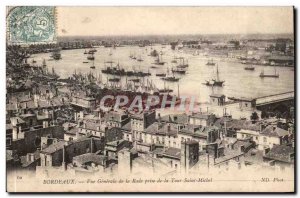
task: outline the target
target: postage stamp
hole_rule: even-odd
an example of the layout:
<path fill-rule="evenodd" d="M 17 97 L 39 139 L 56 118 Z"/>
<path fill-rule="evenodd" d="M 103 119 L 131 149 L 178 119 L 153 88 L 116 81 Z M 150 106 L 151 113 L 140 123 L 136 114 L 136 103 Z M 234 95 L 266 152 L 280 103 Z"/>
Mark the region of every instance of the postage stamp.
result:
<path fill-rule="evenodd" d="M 19 6 L 8 9 L 7 22 L 6 20 L 7 26 L 7 36 L 8 44 L 33 44 L 48 43 L 52 43 L 56 42 L 56 26 L 55 7 L 43 6 Z"/>

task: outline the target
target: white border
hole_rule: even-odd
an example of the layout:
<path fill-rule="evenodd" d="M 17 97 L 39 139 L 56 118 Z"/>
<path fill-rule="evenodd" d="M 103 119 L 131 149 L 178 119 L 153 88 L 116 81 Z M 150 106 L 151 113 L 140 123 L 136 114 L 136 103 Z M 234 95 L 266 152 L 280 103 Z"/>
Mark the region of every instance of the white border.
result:
<path fill-rule="evenodd" d="M 0 192 L 1 197 L 8 197 L 9 195 L 6 191 L 6 181 L 5 166 L 6 162 L 5 157 L 5 95 L 5 81 L 6 77 L 5 68 L 6 64 L 5 63 L 6 30 L 5 29 L 6 25 L 5 21 L 6 11 L 6 6 L 29 5 L 38 5 L 59 6 L 57 5 L 66 6 L 117 6 L 115 5 L 122 6 L 178 6 L 289 6 L 294 5 L 297 10 L 297 14 L 299 17 L 300 1 L 298 0 L 250 0 L 208 0 L 204 1 L 192 0 L 153 0 L 149 1 L 129 0 L 103 0 L 99 1 L 87 0 L 63 0 L 65 1 L 57 0 L 46 1 L 30 0 L 26 1 L 18 0 L 1 0 L 0 15 L 1 19 L 0 38 L 1 42 L 0 65 L 0 77 L 1 81 L 0 86 L 1 91 L 0 100 L 1 101 L 0 106 L 1 111 L 0 116 L 0 123 L 2 135 L 2 138 L 0 138 L 0 145 L 1 153 L 0 164 L 2 164 L 2 168 L 0 170 Z M 297 159 L 299 166 L 299 144 L 296 153 L 298 158 Z M 214 197 L 218 195 L 209 196 L 208 195 L 198 195 L 196 196 Z M 110 195 L 96 195 L 103 197 L 113 197 Z M 166 195 L 151 195 L 154 197 L 161 197 Z M 299 27 L 299 20 L 296 20 L 296 27 Z M 256 195 L 256 197 L 264 197 L 267 195 Z M 54 195 L 57 197 L 62 197 L 66 195 Z M 299 93 L 299 85 L 297 85 L 297 93 Z M 299 50 L 297 50 L 297 59 L 299 56 Z M 297 188 L 299 191 L 299 179 L 297 183 L 298 184 Z M 299 31 L 297 31 L 296 39 L 299 35 Z M 37 195 L 38 198 L 44 195 Z M 242 195 L 237 196 L 250 196 L 248 195 Z M 86 195 L 78 195 L 81 196 L 88 196 Z M 298 73 L 299 75 L 299 69 L 297 69 Z M 297 120 L 299 122 L 299 115 Z M 297 170 L 298 174 L 299 174 L 299 169 Z M 297 111 L 299 107 L 299 103 L 297 109 Z M 173 194 L 168 196 L 174 196 Z M 296 135 L 299 137 L 300 134 Z M 288 196 L 286 195 L 280 195 L 283 196 Z M 180 195 L 183 197 L 184 195 Z"/>

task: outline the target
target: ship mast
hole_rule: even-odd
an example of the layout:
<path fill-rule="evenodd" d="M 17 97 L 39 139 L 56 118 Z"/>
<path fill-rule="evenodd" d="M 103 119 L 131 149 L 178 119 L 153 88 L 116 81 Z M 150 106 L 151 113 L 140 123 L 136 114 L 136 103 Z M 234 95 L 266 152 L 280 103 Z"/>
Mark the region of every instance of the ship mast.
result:
<path fill-rule="evenodd" d="M 219 81 L 219 75 L 218 64 L 217 66 L 217 72 L 216 70 L 217 76 L 217 81 Z"/>

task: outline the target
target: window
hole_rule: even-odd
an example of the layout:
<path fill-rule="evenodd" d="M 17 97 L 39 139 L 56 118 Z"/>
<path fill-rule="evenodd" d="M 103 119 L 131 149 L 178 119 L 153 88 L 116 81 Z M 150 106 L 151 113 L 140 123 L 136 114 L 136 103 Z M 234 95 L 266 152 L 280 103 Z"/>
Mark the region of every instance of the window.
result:
<path fill-rule="evenodd" d="M 7 145 L 11 145 L 11 138 L 6 138 L 6 143 Z"/>

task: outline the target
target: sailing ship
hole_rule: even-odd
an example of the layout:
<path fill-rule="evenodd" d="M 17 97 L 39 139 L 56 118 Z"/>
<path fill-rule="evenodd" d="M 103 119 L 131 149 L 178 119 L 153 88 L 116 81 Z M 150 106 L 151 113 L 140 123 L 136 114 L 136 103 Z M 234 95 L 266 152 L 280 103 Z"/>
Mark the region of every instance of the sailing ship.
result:
<path fill-rule="evenodd" d="M 140 62 L 145 61 L 141 58 L 141 54 L 139 57 L 140 58 L 135 59 Z"/>
<path fill-rule="evenodd" d="M 45 59 L 43 59 L 42 66 L 45 67 L 47 66 L 46 63 Z"/>
<path fill-rule="evenodd" d="M 216 75 L 216 79 L 213 79 L 209 81 L 207 79 L 205 83 L 202 84 L 209 86 L 219 86 L 219 87 L 223 86 L 223 84 L 225 81 L 220 80 L 219 76 L 219 72 L 218 67 L 217 65 Z"/>
<path fill-rule="evenodd" d="M 251 71 L 255 70 L 255 67 L 253 65 L 249 65 L 243 68 L 246 70 L 251 70 Z"/>
<path fill-rule="evenodd" d="M 275 78 L 279 78 L 279 74 L 277 72 L 275 66 L 274 68 L 274 74 L 265 74 L 264 71 L 261 72 L 259 76 L 260 77 L 262 78 L 267 77 Z"/>
<path fill-rule="evenodd" d="M 95 59 L 94 54 L 91 54 L 87 56 L 87 59 L 90 60 L 94 60 Z"/>
<path fill-rule="evenodd" d="M 212 58 L 211 60 L 207 60 L 209 61 L 205 64 L 211 66 L 215 66 L 216 64 L 213 60 Z"/>
<path fill-rule="evenodd" d="M 156 60 L 155 60 L 154 64 L 159 65 L 163 65 L 166 63 L 162 61 L 162 54 L 160 59 L 160 56 L 158 55 Z"/>
<path fill-rule="evenodd" d="M 199 55 L 199 51 L 197 49 L 193 54 L 193 56 L 195 56 Z"/>
<path fill-rule="evenodd" d="M 94 61 L 93 59 L 93 63 L 92 66 L 90 66 L 91 69 L 95 69 Z"/>
<path fill-rule="evenodd" d="M 187 71 L 183 68 L 172 68 L 171 72 L 172 71 L 174 73 L 185 74 L 186 72 Z"/>
<path fill-rule="evenodd" d="M 136 53 L 130 53 L 129 58 L 134 59 L 136 59 L 135 54 Z"/>
<path fill-rule="evenodd" d="M 174 57 L 174 59 L 170 62 L 173 63 L 177 63 L 176 57 Z"/>
<path fill-rule="evenodd" d="M 149 56 L 150 56 L 154 57 L 159 56 L 158 52 L 155 50 L 154 50 L 150 52 Z M 152 49 L 152 48 L 151 47 L 151 49 Z"/>
<path fill-rule="evenodd" d="M 48 73 L 48 77 L 52 79 L 58 79 L 59 77 L 59 76 L 55 71 L 53 66 L 52 68 L 52 73 Z"/>
<path fill-rule="evenodd" d="M 177 68 L 185 68 L 189 66 L 187 59 L 186 62 L 184 58 L 184 57 L 180 57 L 176 59 L 179 59 L 179 65 L 177 65 Z"/>
<path fill-rule="evenodd" d="M 102 69 L 101 72 L 107 74 L 116 75 L 123 76 L 121 75 L 126 75 L 126 71 L 123 69 L 121 69 L 119 64 L 118 62 L 117 66 L 113 66 L 114 61 L 113 63 L 113 61 L 108 61 L 103 63 L 106 65 L 106 64 L 110 64 L 110 66 L 106 66 L 106 69 Z"/>
<path fill-rule="evenodd" d="M 175 82 L 179 81 L 179 78 L 175 77 L 174 74 L 175 73 L 171 73 L 174 75 L 169 75 L 169 68 L 167 74 L 168 72 L 168 76 L 161 78 L 166 81 Z"/>

